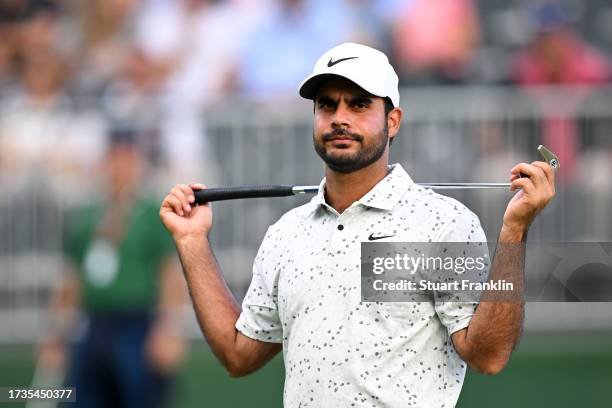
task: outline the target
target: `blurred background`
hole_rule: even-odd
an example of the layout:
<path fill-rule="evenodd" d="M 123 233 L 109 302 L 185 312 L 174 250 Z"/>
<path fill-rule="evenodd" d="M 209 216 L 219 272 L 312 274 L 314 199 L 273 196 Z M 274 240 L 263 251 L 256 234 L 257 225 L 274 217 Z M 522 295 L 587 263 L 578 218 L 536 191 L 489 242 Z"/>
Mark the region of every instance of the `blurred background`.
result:
<path fill-rule="evenodd" d="M 542 142 L 561 158 L 557 197 L 531 227 L 529 240 L 545 242 L 612 242 L 612 4 L 604 0 L 531 1 L 521 0 L 0 0 L 0 386 L 59 384 L 79 372 L 79 361 L 99 361 L 104 366 L 114 352 L 116 334 L 138 327 L 149 360 L 163 378 L 166 406 L 191 407 L 282 406 L 283 367 L 280 356 L 252 377 L 230 380 L 210 353 L 195 322 L 173 250 L 155 218 L 157 205 L 173 183 L 199 181 L 211 186 L 278 183 L 318 184 L 324 167 L 312 150 L 312 104 L 297 97 L 297 88 L 322 52 L 341 42 L 357 41 L 386 51 L 399 75 L 405 120 L 392 149 L 392 162 L 401 162 L 416 182 L 504 182 L 515 163 L 539 159 L 535 148 Z M 528 303 L 525 335 L 506 371 L 492 378 L 469 372 L 458 407 L 570 406 L 612 407 L 612 306 L 608 303 L 565 303 Z M 215 204 L 214 249 L 233 293 L 241 301 L 250 281 L 252 261 L 267 227 L 288 210 L 309 198 L 243 200 Z M 496 241 L 509 192 L 483 190 L 470 192 L 444 192 L 463 202 L 479 216 L 490 241 Z M 88 327 L 99 327 L 98 338 L 111 339 L 97 348 L 79 349 Z M 109 323 L 97 317 L 110 315 L 122 317 Z"/>

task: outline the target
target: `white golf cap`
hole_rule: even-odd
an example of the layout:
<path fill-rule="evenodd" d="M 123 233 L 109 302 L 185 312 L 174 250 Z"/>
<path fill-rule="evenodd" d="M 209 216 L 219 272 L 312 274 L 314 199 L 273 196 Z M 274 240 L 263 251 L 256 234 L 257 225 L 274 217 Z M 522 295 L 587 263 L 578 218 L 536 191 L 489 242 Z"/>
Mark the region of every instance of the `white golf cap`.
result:
<path fill-rule="evenodd" d="M 306 99 L 314 99 L 320 86 L 326 80 L 336 76 L 343 77 L 353 82 L 370 94 L 381 97 L 389 97 L 395 108 L 399 105 L 398 77 L 385 54 L 373 48 L 364 45 L 353 43 L 343 43 L 324 53 L 317 61 L 313 69 L 313 73 L 302 82 L 299 88 L 299 94 Z"/>

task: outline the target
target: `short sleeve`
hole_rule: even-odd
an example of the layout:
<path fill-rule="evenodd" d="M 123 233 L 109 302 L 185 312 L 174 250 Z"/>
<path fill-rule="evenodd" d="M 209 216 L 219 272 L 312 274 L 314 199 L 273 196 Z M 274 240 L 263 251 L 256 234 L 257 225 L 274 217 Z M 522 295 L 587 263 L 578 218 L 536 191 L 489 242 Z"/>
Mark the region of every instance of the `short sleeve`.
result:
<path fill-rule="evenodd" d="M 434 295 L 436 312 L 441 322 L 447 328 L 449 336 L 450 335 L 468 326 L 479 302 L 465 301 L 447 301 L 453 298 L 453 293 L 445 292 L 435 292 Z M 438 241 L 441 242 L 449 242 L 466 243 L 470 242 L 479 243 L 478 252 L 488 254 L 488 248 L 486 236 L 476 215 L 465 208 L 465 213 L 455 219 L 442 233 Z M 483 274 L 478 277 L 481 281 L 486 281 L 488 274 L 488 269 L 489 265 L 487 267 Z"/>
<path fill-rule="evenodd" d="M 251 283 L 242 304 L 242 311 L 235 325 L 236 329 L 248 337 L 257 340 L 274 343 L 281 343 L 283 338 L 282 329 L 277 306 L 278 276 L 278 269 L 274 264 L 271 243 L 271 229 L 269 229 L 260 247 L 253 266 L 253 275 Z"/>

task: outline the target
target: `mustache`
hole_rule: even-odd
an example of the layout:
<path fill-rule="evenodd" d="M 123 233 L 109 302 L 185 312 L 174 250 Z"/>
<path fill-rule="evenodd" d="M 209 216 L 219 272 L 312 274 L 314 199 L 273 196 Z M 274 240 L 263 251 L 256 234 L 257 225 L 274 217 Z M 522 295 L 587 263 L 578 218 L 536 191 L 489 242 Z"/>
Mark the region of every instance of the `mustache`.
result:
<path fill-rule="evenodd" d="M 348 138 L 354 141 L 360 142 L 363 140 L 363 136 L 359 134 L 355 133 L 349 132 L 343 129 L 335 129 L 331 132 L 329 132 L 322 135 L 322 141 L 327 142 L 333 140 L 340 137 Z"/>

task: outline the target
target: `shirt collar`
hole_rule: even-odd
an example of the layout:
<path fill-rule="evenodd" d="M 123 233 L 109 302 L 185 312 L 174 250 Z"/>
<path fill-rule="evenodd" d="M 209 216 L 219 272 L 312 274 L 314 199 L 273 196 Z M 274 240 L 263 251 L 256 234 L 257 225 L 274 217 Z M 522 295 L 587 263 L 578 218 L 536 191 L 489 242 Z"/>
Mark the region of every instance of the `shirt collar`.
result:
<path fill-rule="evenodd" d="M 388 211 L 392 210 L 399 200 L 414 183 L 408 174 L 400 164 L 394 164 L 390 166 L 390 172 L 365 195 L 357 202 L 362 205 Z M 305 218 L 309 217 L 312 213 L 322 207 L 328 206 L 324 197 L 326 179 L 324 177 L 319 186 L 318 192 L 310 201 L 311 209 L 305 213 Z"/>

